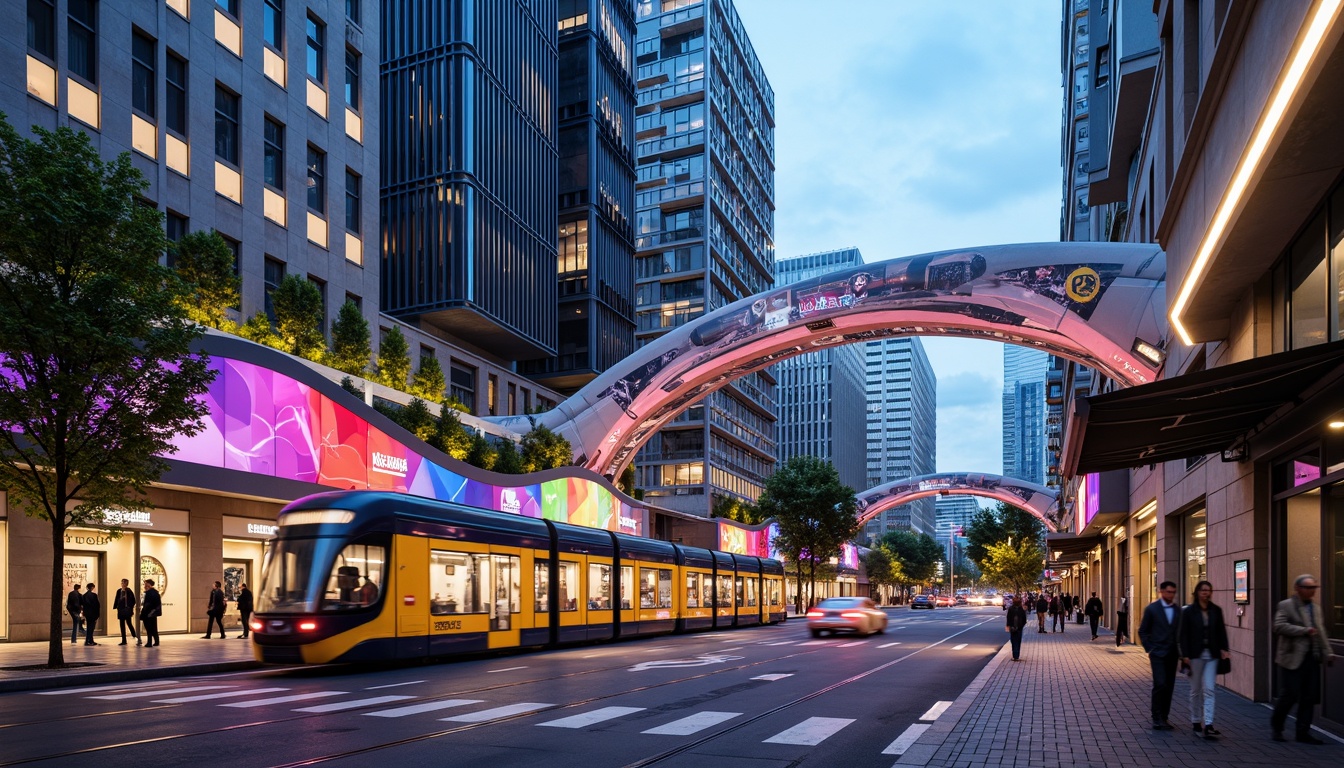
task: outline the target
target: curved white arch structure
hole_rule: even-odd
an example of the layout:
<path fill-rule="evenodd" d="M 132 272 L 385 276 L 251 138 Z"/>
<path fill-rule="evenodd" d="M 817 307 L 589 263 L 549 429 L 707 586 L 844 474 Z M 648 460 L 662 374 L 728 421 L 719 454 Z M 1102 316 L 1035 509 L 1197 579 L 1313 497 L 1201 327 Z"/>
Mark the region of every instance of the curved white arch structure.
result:
<path fill-rule="evenodd" d="M 643 443 L 688 406 L 733 380 L 784 358 L 823 348 L 891 336 L 958 336 L 983 338 L 1035 347 L 1097 369 L 1125 385 L 1155 381 L 1159 365 L 1134 351 L 1142 347 L 1160 351 L 1167 335 L 1164 301 L 1165 258 L 1162 251 L 1152 244 L 1083 243 L 1044 243 L 994 246 L 900 258 L 849 269 L 763 292 L 686 323 L 633 353 L 551 411 L 533 418 L 567 438 L 575 450 L 575 463 L 615 478 Z M 491 418 L 505 427 L 526 432 L 526 416 Z"/>
<path fill-rule="evenodd" d="M 944 495 L 970 495 L 990 498 L 1007 503 L 1028 511 L 1041 520 L 1050 532 L 1056 531 L 1059 523 L 1058 493 L 1050 488 L 1019 479 L 990 474 L 957 472 L 953 473 L 937 473 L 913 477 L 873 487 L 857 495 L 859 521 L 864 523 L 886 510 L 926 497 Z"/>

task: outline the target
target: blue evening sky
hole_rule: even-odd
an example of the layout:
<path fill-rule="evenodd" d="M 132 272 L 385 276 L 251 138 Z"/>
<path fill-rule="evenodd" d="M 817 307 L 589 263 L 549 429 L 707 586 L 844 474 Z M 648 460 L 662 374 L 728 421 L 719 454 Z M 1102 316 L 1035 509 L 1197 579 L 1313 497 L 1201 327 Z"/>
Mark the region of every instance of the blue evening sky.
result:
<path fill-rule="evenodd" d="M 868 262 L 938 250 L 1004 243 L 1058 241 L 1061 191 L 1060 148 L 1060 3 L 1056 0 L 961 2 L 924 0 L 734 0 L 776 96 L 776 245 L 779 258 L 857 245 Z M 932 338 L 923 340 L 938 379 L 938 471 L 1001 472 L 1002 347 L 994 342 Z"/>

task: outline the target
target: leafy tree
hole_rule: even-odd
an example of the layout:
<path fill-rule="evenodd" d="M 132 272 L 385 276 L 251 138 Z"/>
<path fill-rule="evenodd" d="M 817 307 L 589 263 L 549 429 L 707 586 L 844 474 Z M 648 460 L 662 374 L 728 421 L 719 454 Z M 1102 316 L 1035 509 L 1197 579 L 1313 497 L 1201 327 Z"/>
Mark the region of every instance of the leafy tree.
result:
<path fill-rule="evenodd" d="M 759 524 L 763 519 L 757 507 L 735 496 L 715 494 L 711 505 L 711 517 L 720 517 L 751 525 Z"/>
<path fill-rule="evenodd" d="M 798 579 L 799 597 L 801 602 L 803 570 L 808 572 L 810 596 L 815 594 L 818 566 L 839 555 L 842 544 L 853 538 L 861 528 L 856 516 L 857 505 L 854 490 L 840 482 L 837 470 L 829 463 L 813 456 L 800 455 L 790 458 L 767 481 L 764 490 L 756 505 L 763 518 L 775 518 L 780 527 L 780 533 L 776 538 L 776 546 L 787 558 L 799 563 Z"/>
<path fill-rule="evenodd" d="M 557 433 L 529 418 L 532 427 L 521 439 L 519 447 L 520 458 L 524 472 L 532 472 L 571 465 L 573 458 L 573 451 L 569 442 Z"/>
<path fill-rule="evenodd" d="M 336 319 L 332 324 L 332 350 L 328 358 L 328 364 L 332 367 L 355 376 L 364 376 L 368 367 L 371 354 L 369 325 L 366 319 L 353 301 L 347 300 L 340 309 Z"/>
<path fill-rule="evenodd" d="M 378 382 L 401 391 L 405 391 L 410 370 L 409 348 L 405 338 L 398 326 L 393 326 L 381 343 L 377 362 Z"/>
<path fill-rule="evenodd" d="M 466 459 L 467 463 L 480 468 L 490 470 L 494 469 L 496 463 L 497 451 L 485 437 L 478 432 L 472 435 L 470 447 Z"/>
<path fill-rule="evenodd" d="M 0 114 L 0 288 L 0 422 L 0 483 L 17 509 L 51 524 L 51 556 L 48 666 L 63 667 L 63 567 L 66 530 L 73 526 L 99 527 L 119 536 L 121 529 L 105 522 L 104 509 L 141 510 L 152 507 L 144 493 L 164 472 L 176 438 L 198 434 L 206 407 L 201 398 L 213 376 L 205 359 L 190 354 L 190 344 L 204 332 L 185 312 L 191 289 L 158 261 L 166 245 L 161 214 L 137 201 L 148 185 L 126 154 L 105 162 L 84 132 L 63 128 L 52 131 L 34 128 L 35 140 L 24 139 Z"/>
<path fill-rule="evenodd" d="M 398 424 L 421 439 L 428 441 L 436 426 L 436 421 L 425 401 L 418 398 L 413 398 L 408 405 L 400 410 Z"/>
<path fill-rule="evenodd" d="M 441 366 L 435 357 L 421 354 L 419 369 L 415 372 L 411 385 L 411 393 L 428 401 L 436 403 L 444 401 L 445 395 L 446 381 Z"/>
<path fill-rule="evenodd" d="M 1010 588 L 1017 594 L 1021 594 L 1030 586 L 1039 582 L 1044 568 L 1044 553 L 1035 541 L 1019 539 L 1014 541 L 1010 546 L 1006 541 L 989 545 L 986 560 L 982 567 L 984 578 L 1000 587 Z"/>
<path fill-rule="evenodd" d="M 284 350 L 284 345 L 281 339 L 275 333 L 267 316 L 262 312 L 258 312 L 246 321 L 239 330 L 239 335 L 244 338 L 276 349 Z"/>
<path fill-rule="evenodd" d="M 285 276 L 272 294 L 276 331 L 286 352 L 309 359 L 319 359 L 325 351 L 326 340 L 322 332 L 325 322 L 322 295 L 320 289 L 310 281 L 296 274 L 290 274 Z"/>
<path fill-rule="evenodd" d="M 364 389 L 354 384 L 353 380 L 348 376 L 342 378 L 340 385 L 342 389 L 343 389 L 352 395 L 362 400 L 364 397 Z"/>
<path fill-rule="evenodd" d="M 877 588 L 877 594 L 880 598 L 884 587 L 895 587 L 902 583 L 904 579 L 900 563 L 892 554 L 890 550 L 882 546 L 878 546 L 869 550 L 862 558 L 867 577 L 870 585 Z"/>
<path fill-rule="evenodd" d="M 235 271 L 234 255 L 222 237 L 213 231 L 198 231 L 185 235 L 170 247 L 176 272 L 179 278 L 188 288 L 189 292 L 182 301 L 182 308 L 191 320 L 211 328 L 232 331 L 235 324 L 228 319 L 227 311 L 240 303 L 241 280 Z"/>
<path fill-rule="evenodd" d="M 888 532 L 880 539 L 880 545 L 889 550 L 900 565 L 903 578 L 899 583 L 903 590 L 914 584 L 925 584 L 931 582 L 936 576 L 939 561 L 943 558 L 942 547 L 929 535 L 897 530 Z"/>
<path fill-rule="evenodd" d="M 966 554 L 973 561 L 982 567 L 988 555 L 988 547 L 996 543 L 1021 540 L 1040 541 L 1045 532 L 1045 526 L 1034 514 L 1013 505 L 999 502 L 994 509 L 981 509 L 973 517 L 965 532 L 968 543 Z"/>
<path fill-rule="evenodd" d="M 621 474 L 618 480 L 617 485 L 620 490 L 626 494 L 633 497 L 637 490 L 636 485 L 636 472 L 633 463 L 627 465 Z"/>
<path fill-rule="evenodd" d="M 457 415 L 457 411 L 451 408 L 446 402 L 440 405 L 440 413 L 433 432 L 427 442 L 431 445 L 458 460 L 466 460 L 472 446 L 472 437 L 461 423 Z"/>
<path fill-rule="evenodd" d="M 525 460 L 515 445 L 512 440 L 505 439 L 500 441 L 496 447 L 496 454 L 493 471 L 505 474 L 521 474 L 531 470 L 526 469 Z"/>

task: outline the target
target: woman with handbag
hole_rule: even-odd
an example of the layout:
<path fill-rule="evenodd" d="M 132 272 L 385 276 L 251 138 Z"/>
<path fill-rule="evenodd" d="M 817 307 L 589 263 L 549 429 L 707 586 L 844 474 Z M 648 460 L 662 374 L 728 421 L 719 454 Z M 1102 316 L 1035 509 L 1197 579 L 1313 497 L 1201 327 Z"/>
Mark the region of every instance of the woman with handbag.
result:
<path fill-rule="evenodd" d="M 1221 608 L 1211 601 L 1213 589 L 1209 581 L 1201 581 L 1195 586 L 1192 603 L 1181 611 L 1177 633 L 1178 644 L 1182 667 L 1190 670 L 1190 711 L 1194 733 L 1206 739 L 1215 739 L 1222 734 L 1213 726 L 1215 705 L 1216 675 L 1230 671 L 1230 657 L 1226 627 Z"/>

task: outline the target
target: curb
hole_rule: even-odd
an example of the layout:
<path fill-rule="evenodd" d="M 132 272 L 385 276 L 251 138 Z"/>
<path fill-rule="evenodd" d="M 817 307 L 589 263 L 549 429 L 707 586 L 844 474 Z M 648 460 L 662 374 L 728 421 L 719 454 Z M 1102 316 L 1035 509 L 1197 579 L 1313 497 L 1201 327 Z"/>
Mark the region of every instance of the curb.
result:
<path fill-rule="evenodd" d="M 960 723 L 975 702 L 990 679 L 1004 662 L 1011 658 L 1011 645 L 1005 641 L 999 651 L 945 712 L 905 752 L 894 765 L 927 766 Z"/>
<path fill-rule="evenodd" d="M 0 679 L 0 693 L 17 692 L 114 683 L 171 677 L 182 675 L 197 675 L 260 669 L 266 665 L 254 660 L 221 662 L 160 667 L 142 667 L 93 672 L 76 672 L 66 675 L 59 673 L 39 673 L 27 678 Z"/>

